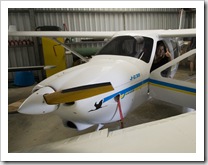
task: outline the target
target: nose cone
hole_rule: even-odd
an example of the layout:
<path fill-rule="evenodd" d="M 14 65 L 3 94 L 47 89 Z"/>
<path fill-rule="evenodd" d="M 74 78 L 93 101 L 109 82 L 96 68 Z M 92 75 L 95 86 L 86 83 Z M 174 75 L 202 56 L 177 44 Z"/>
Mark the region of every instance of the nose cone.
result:
<path fill-rule="evenodd" d="M 51 87 L 43 87 L 32 94 L 26 99 L 20 107 L 18 111 L 19 113 L 28 114 L 42 114 L 49 113 L 56 110 L 58 107 L 58 105 L 48 105 L 45 101 L 43 95 L 55 92 Z"/>

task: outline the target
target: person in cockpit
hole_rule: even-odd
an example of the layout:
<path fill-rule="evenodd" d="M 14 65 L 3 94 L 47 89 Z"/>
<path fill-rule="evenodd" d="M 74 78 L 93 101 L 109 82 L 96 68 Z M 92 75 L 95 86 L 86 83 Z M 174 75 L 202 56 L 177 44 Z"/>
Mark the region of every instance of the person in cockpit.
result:
<path fill-rule="evenodd" d="M 156 52 L 152 66 L 150 72 L 151 72 L 156 69 L 163 65 L 172 60 L 171 58 L 171 54 L 168 49 L 168 47 L 167 49 L 162 41 L 159 41 L 158 44 L 156 51 Z M 164 70 L 162 73 L 163 74 L 161 75 L 166 77 L 168 70 Z"/>

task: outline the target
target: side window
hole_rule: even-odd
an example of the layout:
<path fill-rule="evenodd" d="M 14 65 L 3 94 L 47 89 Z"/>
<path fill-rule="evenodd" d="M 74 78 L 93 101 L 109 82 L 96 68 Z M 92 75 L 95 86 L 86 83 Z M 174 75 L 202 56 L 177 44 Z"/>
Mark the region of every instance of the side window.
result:
<path fill-rule="evenodd" d="M 194 38 L 187 38 L 190 40 L 186 40 L 186 43 L 183 43 L 181 48 L 182 48 L 180 52 L 179 53 L 180 48 L 180 46 L 178 50 L 176 44 L 175 45 L 173 41 L 171 41 L 171 46 L 173 47 L 173 51 L 171 52 L 172 58 L 173 59 L 180 58 L 186 54 L 186 53 L 190 53 L 191 55 L 188 57 L 178 62 L 171 66 L 170 66 L 168 75 L 166 77 L 193 83 L 197 82 L 196 81 L 196 64 L 195 66 L 196 58 L 196 53 L 194 52 L 188 52 L 192 49 L 195 49 L 196 47 L 196 37 L 192 37 Z M 180 54 L 181 53 L 183 54 Z"/>

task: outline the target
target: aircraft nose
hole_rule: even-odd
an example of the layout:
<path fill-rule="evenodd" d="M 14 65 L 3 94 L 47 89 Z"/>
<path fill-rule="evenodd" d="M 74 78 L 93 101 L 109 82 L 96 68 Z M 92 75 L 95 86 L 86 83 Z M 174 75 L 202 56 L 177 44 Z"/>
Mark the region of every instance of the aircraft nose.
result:
<path fill-rule="evenodd" d="M 45 101 L 43 95 L 55 92 L 51 87 L 43 87 L 36 91 L 27 98 L 19 108 L 18 112 L 20 113 L 27 114 L 42 114 L 49 113 L 58 109 L 58 105 L 48 105 Z"/>

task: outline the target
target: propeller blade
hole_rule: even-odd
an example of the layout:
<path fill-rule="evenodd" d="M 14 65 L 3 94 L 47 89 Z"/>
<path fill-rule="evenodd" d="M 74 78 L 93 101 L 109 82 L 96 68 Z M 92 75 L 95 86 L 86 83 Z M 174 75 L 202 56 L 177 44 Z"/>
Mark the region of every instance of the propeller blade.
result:
<path fill-rule="evenodd" d="M 67 103 L 72 102 L 90 97 L 107 92 L 114 90 L 114 89 L 109 81 L 106 83 L 94 84 L 77 87 L 63 90 L 58 92 L 55 92 L 50 94 L 46 94 L 43 96 L 47 104 L 51 105 L 54 104 Z"/>

